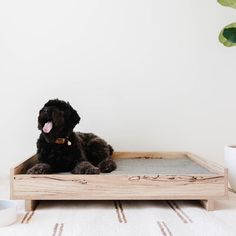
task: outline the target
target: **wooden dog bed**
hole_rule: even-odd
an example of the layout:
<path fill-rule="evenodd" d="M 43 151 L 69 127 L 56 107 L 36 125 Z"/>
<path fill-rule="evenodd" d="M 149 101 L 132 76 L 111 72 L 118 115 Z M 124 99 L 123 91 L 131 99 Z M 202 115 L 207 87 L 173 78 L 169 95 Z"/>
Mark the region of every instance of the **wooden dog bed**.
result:
<path fill-rule="evenodd" d="M 193 154 L 185 152 L 115 152 L 112 157 L 117 163 L 117 169 L 111 173 L 96 175 L 75 175 L 68 173 L 64 173 L 40 175 L 26 175 L 26 170 L 38 161 L 35 155 L 22 163 L 11 169 L 11 199 L 24 199 L 26 202 L 26 210 L 33 210 L 38 200 L 141 200 L 164 200 L 183 199 L 200 200 L 207 210 L 214 210 L 214 199 L 220 199 L 228 196 L 228 176 L 227 169 L 202 159 Z"/>

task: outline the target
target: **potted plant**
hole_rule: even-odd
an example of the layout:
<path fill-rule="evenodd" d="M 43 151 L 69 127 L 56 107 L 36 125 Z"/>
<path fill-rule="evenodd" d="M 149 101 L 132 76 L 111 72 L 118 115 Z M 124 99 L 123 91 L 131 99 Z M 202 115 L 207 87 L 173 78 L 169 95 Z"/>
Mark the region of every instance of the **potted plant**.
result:
<path fill-rule="evenodd" d="M 221 31 L 219 35 L 219 40 L 223 45 L 228 47 L 235 46 L 236 44 L 236 23 L 232 23 L 224 27 Z M 219 3 L 224 6 L 234 8 L 236 9 L 236 0 L 218 0 L 218 4 Z"/>

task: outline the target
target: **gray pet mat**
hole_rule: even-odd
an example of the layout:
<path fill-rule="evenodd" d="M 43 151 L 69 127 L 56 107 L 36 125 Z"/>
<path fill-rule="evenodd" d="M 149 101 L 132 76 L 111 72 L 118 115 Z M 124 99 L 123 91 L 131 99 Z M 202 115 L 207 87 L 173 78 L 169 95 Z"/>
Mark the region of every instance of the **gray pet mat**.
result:
<path fill-rule="evenodd" d="M 214 174 L 205 168 L 199 165 L 195 162 L 188 158 L 183 158 L 161 159 L 151 159 L 139 158 L 137 159 L 117 159 L 115 160 L 117 164 L 117 169 L 111 173 L 102 173 L 100 174 L 107 175 L 122 175 L 127 174 L 138 175 L 142 174 L 145 175 L 157 175 L 161 174 L 168 175 L 173 175 L 196 174 Z"/>

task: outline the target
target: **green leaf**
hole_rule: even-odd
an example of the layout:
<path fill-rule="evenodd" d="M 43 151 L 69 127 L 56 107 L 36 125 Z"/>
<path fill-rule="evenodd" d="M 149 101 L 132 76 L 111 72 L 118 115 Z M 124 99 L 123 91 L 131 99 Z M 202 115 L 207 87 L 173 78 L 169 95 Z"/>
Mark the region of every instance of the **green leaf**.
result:
<path fill-rule="evenodd" d="M 232 24 L 225 26 L 221 32 L 220 32 L 219 36 L 219 40 L 223 45 L 228 47 L 235 46 L 236 46 L 236 23 L 232 23 Z"/>
<path fill-rule="evenodd" d="M 224 6 L 235 8 L 236 8 L 236 0 L 217 0 L 219 4 L 220 4 Z"/>
<path fill-rule="evenodd" d="M 236 43 L 236 28 L 232 27 L 231 28 L 227 28 L 223 30 L 223 36 L 229 41 L 233 43 Z"/>

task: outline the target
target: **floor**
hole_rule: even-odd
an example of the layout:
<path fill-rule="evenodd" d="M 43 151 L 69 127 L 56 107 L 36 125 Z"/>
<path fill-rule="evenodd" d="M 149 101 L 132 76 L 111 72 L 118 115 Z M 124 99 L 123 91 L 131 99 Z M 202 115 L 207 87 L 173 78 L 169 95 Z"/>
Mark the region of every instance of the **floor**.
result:
<path fill-rule="evenodd" d="M 236 194 L 229 190 L 229 199 L 216 201 L 215 207 L 215 211 L 209 212 L 202 208 L 198 201 L 44 201 L 40 203 L 35 211 L 27 212 L 24 211 L 24 201 L 16 201 L 18 205 L 18 218 L 16 222 L 10 226 L 0 228 L 0 236 L 26 236 L 31 235 L 35 236 L 39 235 L 46 236 L 74 236 L 88 236 L 92 235 L 101 236 L 133 236 L 131 235 L 140 236 L 182 236 L 186 235 L 197 236 L 236 236 Z M 0 199 L 9 199 L 9 182 L 8 177 L 0 177 Z"/>

